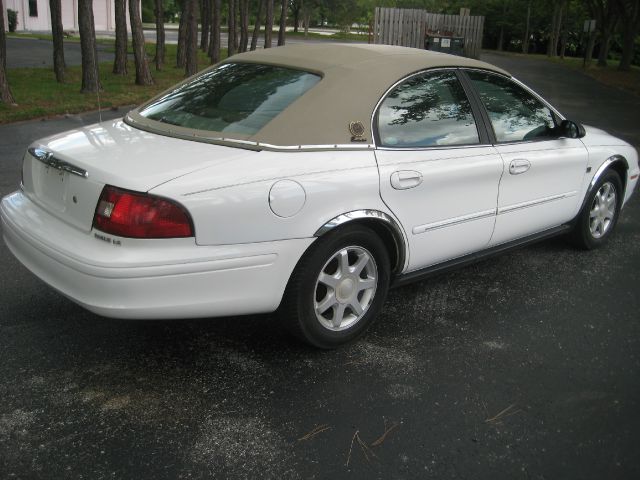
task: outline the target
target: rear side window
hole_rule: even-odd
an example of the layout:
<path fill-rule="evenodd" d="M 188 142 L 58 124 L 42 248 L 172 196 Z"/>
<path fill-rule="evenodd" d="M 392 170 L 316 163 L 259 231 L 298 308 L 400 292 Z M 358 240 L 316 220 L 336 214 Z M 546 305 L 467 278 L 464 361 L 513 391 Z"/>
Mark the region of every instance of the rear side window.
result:
<path fill-rule="evenodd" d="M 468 74 L 487 111 L 498 142 L 524 141 L 538 139 L 557 137 L 555 119 L 550 109 L 529 92 L 511 80 L 497 75 L 476 71 L 469 71 Z"/>
<path fill-rule="evenodd" d="M 140 113 L 143 117 L 173 125 L 200 130 L 249 135 L 254 134 L 319 81 L 321 76 L 312 73 L 281 67 L 266 65 L 237 63 L 222 65 L 197 77 L 191 81 L 146 106 Z"/>
<path fill-rule="evenodd" d="M 378 114 L 378 133 L 381 146 L 390 147 L 426 147 L 476 144 L 480 142 L 470 104 L 454 71 L 441 71 L 439 72 L 429 72 L 414 76 L 391 91 L 381 104 Z"/>

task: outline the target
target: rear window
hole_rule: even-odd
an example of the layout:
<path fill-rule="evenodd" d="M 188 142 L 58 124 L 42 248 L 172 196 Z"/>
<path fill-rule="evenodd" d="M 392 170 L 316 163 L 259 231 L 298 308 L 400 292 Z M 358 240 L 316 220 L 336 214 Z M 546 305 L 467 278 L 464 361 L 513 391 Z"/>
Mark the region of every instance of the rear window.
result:
<path fill-rule="evenodd" d="M 320 75 L 293 69 L 275 66 L 254 64 L 232 63 L 222 65 L 201 75 L 148 105 L 139 113 L 146 118 L 173 125 L 199 130 L 248 135 L 254 134 L 320 80 Z"/>

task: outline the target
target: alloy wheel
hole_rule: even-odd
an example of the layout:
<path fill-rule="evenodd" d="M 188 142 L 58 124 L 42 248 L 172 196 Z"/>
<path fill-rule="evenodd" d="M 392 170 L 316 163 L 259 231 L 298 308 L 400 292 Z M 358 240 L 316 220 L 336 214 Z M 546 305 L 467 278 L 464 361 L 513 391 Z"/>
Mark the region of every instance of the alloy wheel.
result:
<path fill-rule="evenodd" d="M 369 251 L 359 246 L 350 246 L 342 248 L 332 255 L 320 271 L 316 282 L 314 294 L 314 308 L 316 317 L 322 326 L 333 331 L 340 331 L 350 328 L 362 318 L 371 304 L 375 295 L 378 279 L 378 271 L 375 259 Z"/>

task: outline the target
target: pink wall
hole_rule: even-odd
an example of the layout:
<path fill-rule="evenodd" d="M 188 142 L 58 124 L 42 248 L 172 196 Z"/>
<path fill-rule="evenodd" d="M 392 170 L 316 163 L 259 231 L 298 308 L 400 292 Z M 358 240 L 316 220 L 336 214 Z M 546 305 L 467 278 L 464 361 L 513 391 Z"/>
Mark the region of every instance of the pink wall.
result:
<path fill-rule="evenodd" d="M 49 0 L 37 0 L 37 16 L 29 16 L 29 0 L 4 0 L 5 9 L 12 9 L 18 11 L 18 31 L 51 31 Z M 115 31 L 115 21 L 114 0 L 93 0 L 94 19 L 96 32 L 105 31 Z M 66 30 L 72 30 L 77 32 L 78 28 L 77 17 L 77 0 L 61 0 L 63 27 Z M 7 16 L 5 11 L 5 27 L 8 31 Z M 127 26 L 130 26 L 128 15 L 127 16 Z"/>

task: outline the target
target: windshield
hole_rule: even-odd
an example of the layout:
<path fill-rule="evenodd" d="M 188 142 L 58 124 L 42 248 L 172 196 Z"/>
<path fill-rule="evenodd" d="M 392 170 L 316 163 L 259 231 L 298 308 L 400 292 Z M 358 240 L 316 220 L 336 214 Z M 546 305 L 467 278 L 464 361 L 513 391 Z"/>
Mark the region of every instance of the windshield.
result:
<path fill-rule="evenodd" d="M 139 113 L 144 117 L 173 125 L 199 130 L 248 135 L 254 134 L 319 81 L 321 76 L 311 73 L 282 67 L 245 63 L 231 63 L 222 65 L 201 75 L 148 105 Z"/>

